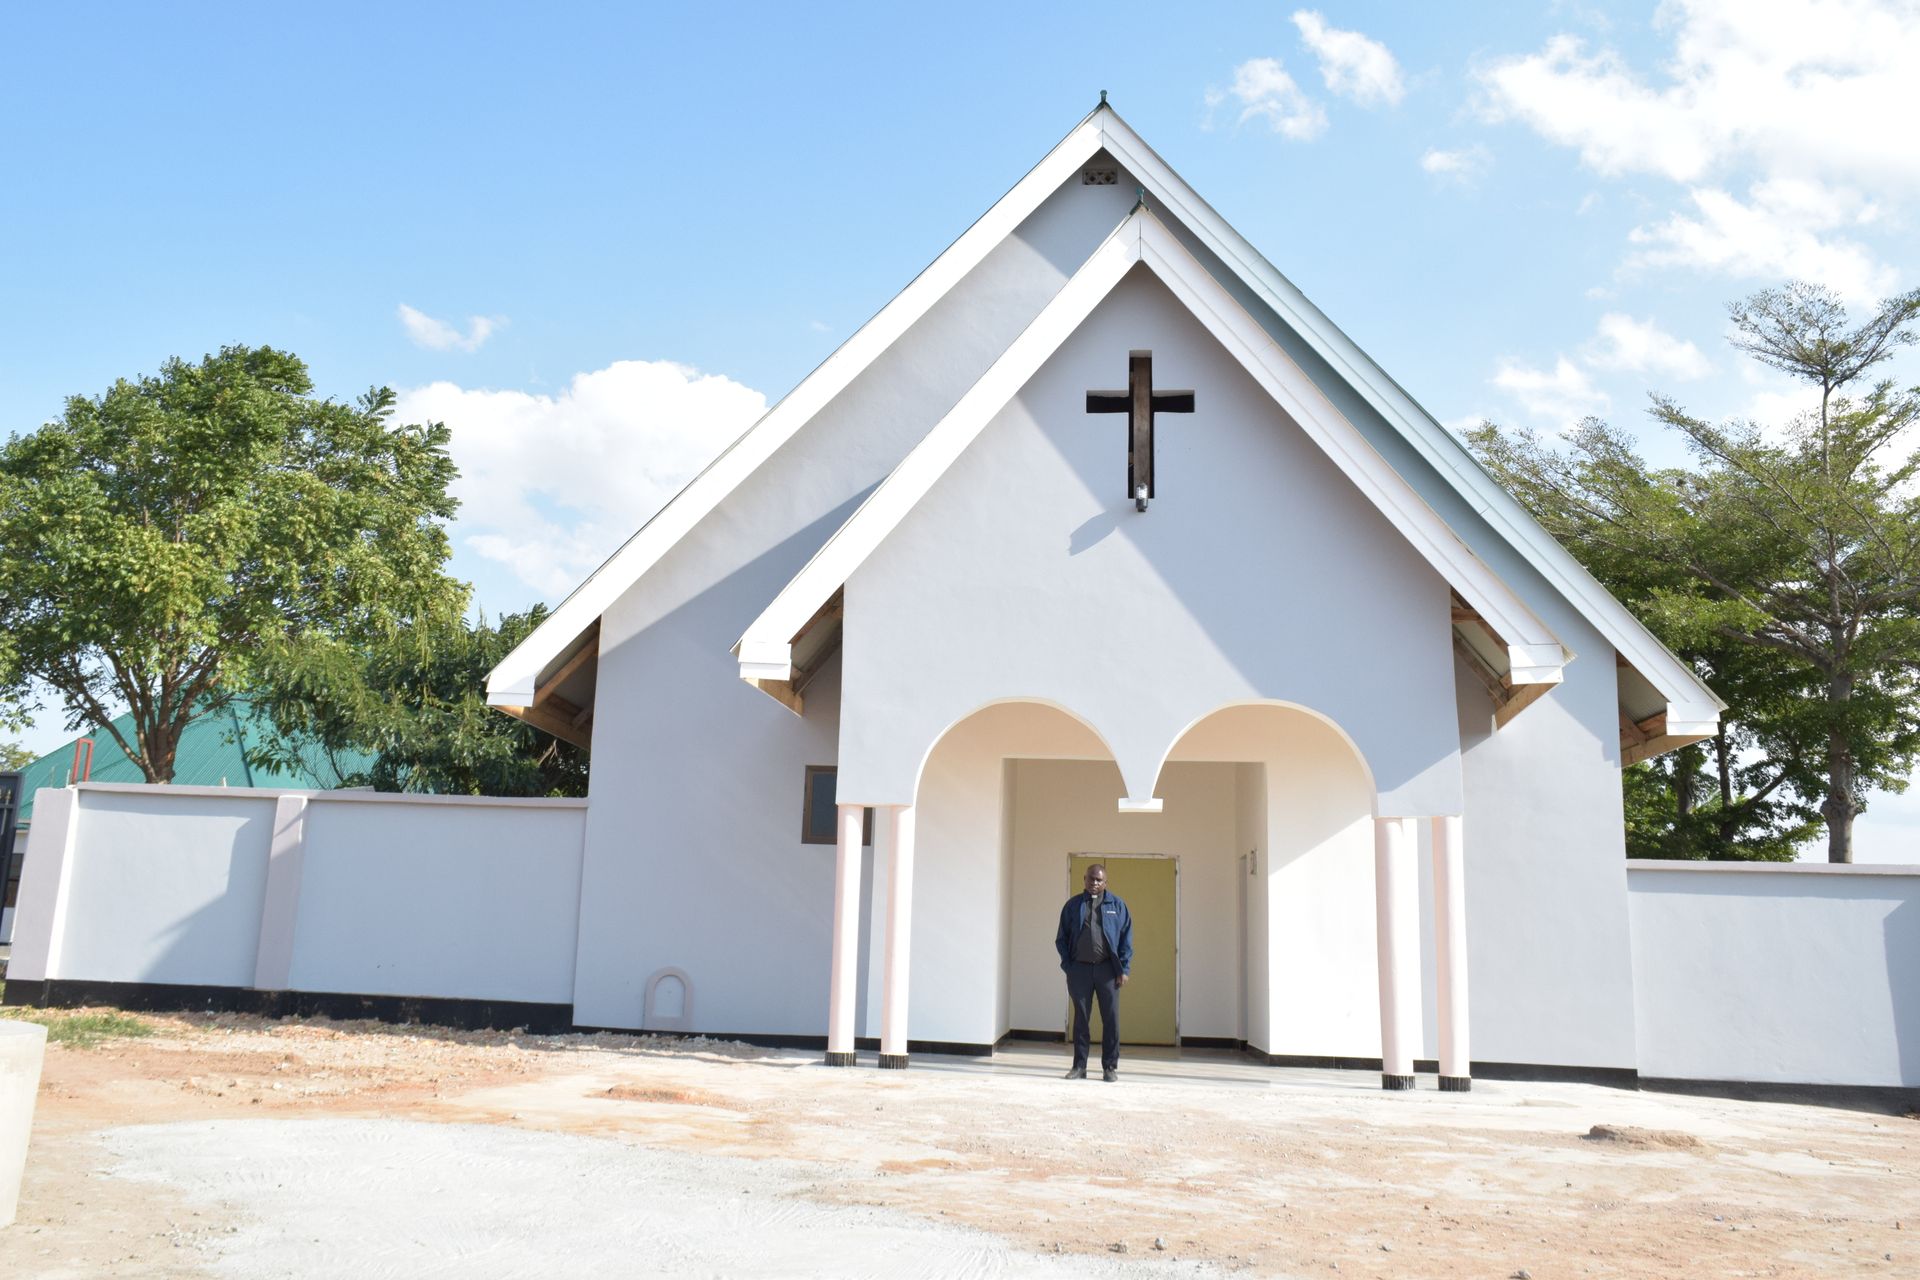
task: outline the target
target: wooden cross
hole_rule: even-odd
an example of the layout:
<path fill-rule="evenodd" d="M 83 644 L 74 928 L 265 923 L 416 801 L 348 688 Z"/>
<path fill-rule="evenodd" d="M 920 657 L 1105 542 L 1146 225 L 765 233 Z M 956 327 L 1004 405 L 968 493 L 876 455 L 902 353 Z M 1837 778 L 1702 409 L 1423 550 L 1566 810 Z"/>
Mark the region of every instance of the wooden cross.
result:
<path fill-rule="evenodd" d="M 1129 389 L 1122 391 L 1091 391 L 1087 392 L 1086 407 L 1088 413 L 1128 413 L 1130 430 L 1127 495 L 1135 501 L 1137 511 L 1145 512 L 1149 498 L 1154 497 L 1154 416 L 1157 412 L 1190 413 L 1194 411 L 1195 393 L 1190 390 L 1154 392 L 1152 382 L 1152 356 L 1150 351 L 1136 350 L 1129 353 Z"/>

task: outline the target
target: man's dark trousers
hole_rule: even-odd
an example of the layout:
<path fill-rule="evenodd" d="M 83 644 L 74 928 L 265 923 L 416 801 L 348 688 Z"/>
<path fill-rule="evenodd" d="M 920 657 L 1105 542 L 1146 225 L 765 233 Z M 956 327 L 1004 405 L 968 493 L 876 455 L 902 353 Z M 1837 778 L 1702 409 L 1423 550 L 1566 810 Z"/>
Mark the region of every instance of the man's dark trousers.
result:
<path fill-rule="evenodd" d="M 1072 962 L 1066 969 L 1068 992 L 1074 1008 L 1073 1033 L 1073 1068 L 1084 1071 L 1088 1061 L 1090 1045 L 1090 1020 L 1093 1001 L 1097 996 L 1102 1022 L 1102 1066 L 1104 1070 L 1117 1071 L 1119 1062 L 1119 1043 L 1116 978 L 1112 964 L 1104 960 L 1097 963 Z"/>

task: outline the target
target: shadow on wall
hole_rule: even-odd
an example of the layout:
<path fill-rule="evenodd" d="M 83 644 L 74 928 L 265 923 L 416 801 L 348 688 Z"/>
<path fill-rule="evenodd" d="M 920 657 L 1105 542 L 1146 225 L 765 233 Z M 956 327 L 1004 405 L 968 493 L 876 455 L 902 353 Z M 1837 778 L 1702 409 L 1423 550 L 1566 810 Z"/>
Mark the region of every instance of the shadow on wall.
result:
<path fill-rule="evenodd" d="M 1892 988 L 1892 1013 L 1901 1080 L 1920 1081 L 1920 900 L 1910 900 L 1893 909 L 1885 919 L 1884 930 L 1887 970 Z"/>

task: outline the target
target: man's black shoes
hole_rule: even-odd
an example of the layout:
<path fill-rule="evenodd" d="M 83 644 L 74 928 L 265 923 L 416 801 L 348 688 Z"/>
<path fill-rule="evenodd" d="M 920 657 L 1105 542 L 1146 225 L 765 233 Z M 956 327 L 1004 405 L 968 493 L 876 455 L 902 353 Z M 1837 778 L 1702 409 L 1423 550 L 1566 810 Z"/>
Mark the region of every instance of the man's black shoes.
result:
<path fill-rule="evenodd" d="M 1103 1070 L 1102 1077 L 1103 1082 L 1113 1083 L 1117 1081 L 1118 1077 L 1118 1072 L 1114 1069 L 1109 1068 Z"/>
<path fill-rule="evenodd" d="M 1087 1074 L 1085 1066 L 1076 1066 L 1070 1068 L 1063 1078 L 1070 1080 L 1077 1079 L 1085 1079 Z"/>

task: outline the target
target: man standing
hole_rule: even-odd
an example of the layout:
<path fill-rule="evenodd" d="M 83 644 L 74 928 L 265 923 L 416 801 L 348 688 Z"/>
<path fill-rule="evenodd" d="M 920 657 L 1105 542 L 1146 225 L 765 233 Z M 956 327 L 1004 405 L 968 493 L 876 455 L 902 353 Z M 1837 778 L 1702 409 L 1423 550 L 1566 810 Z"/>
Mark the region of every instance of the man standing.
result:
<path fill-rule="evenodd" d="M 1101 864 L 1089 865 L 1084 876 L 1085 891 L 1070 898 L 1062 909 L 1055 941 L 1073 1007 L 1073 1062 L 1066 1079 L 1085 1079 L 1090 1045 L 1090 1019 L 1093 999 L 1097 996 L 1103 1025 L 1102 1050 L 1103 1081 L 1116 1081 L 1119 1056 L 1117 990 L 1127 983 L 1133 951 L 1130 914 L 1123 900 L 1106 890 L 1106 870 Z"/>

